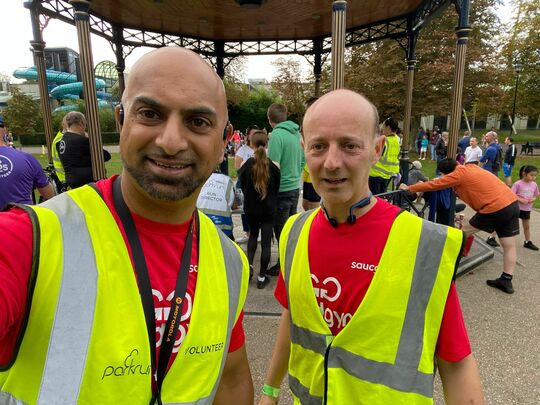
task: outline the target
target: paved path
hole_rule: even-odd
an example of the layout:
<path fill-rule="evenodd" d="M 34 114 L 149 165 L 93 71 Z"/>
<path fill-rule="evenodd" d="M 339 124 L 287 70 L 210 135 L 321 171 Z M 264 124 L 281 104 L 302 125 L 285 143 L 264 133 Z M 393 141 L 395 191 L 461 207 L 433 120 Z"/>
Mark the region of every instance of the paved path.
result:
<path fill-rule="evenodd" d="M 523 235 L 519 235 L 517 239 L 518 264 L 514 280 L 515 293 L 511 296 L 487 286 L 485 280 L 498 277 L 502 270 L 502 252 L 499 247 L 494 249 L 494 258 L 457 280 L 456 284 L 460 299 L 474 354 L 478 362 L 484 387 L 487 404 L 537 404 L 540 397 L 540 253 L 523 248 Z M 273 296 L 275 280 L 264 290 L 258 290 L 255 285 L 255 276 L 249 290 L 246 305 L 245 327 L 248 353 L 257 399 L 262 386 L 266 368 L 271 356 L 278 322 L 279 306 Z M 535 210 L 531 216 L 532 239 L 540 245 L 540 210 Z M 440 381 L 437 376 L 435 390 L 435 404 L 444 404 Z M 280 404 L 293 404 L 285 381 L 282 386 L 283 392 Z M 242 232 L 239 217 L 235 216 L 235 235 L 240 236 Z M 272 248 L 272 264 L 277 260 L 277 245 Z M 470 218 L 474 213 L 468 208 L 465 217 Z M 486 233 L 479 233 L 476 237 L 487 238 Z M 255 260 L 255 269 L 258 269 L 258 254 Z"/>

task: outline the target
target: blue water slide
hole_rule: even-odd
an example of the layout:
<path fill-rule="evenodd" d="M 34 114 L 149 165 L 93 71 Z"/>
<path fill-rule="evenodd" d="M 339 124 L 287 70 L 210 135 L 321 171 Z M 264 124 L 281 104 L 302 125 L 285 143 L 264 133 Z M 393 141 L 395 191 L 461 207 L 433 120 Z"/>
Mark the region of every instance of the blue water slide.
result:
<path fill-rule="evenodd" d="M 52 89 L 50 93 L 53 98 L 58 99 L 63 99 L 63 96 L 67 94 L 80 94 L 83 90 L 83 82 L 76 82 L 74 83 L 62 84 Z M 105 88 L 106 84 L 104 80 L 100 79 L 95 79 L 96 90 L 100 90 Z"/>
<path fill-rule="evenodd" d="M 48 82 L 51 83 L 61 84 L 74 83 L 78 81 L 76 74 L 51 70 L 46 70 L 46 77 Z M 17 69 L 13 72 L 13 76 L 21 79 L 38 80 L 38 75 L 36 67 L 30 67 L 28 68 L 21 68 Z"/>

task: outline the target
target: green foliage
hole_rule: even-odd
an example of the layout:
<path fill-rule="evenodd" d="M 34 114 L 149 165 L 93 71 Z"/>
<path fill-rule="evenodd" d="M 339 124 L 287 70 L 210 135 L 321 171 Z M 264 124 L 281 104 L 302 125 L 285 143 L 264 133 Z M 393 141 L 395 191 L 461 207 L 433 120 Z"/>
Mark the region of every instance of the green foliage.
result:
<path fill-rule="evenodd" d="M 38 116 L 39 108 L 35 102 L 33 101 L 31 97 L 23 93 L 18 89 L 13 89 L 12 93 L 12 97 L 10 101 L 8 101 L 6 109 L 4 111 L 4 117 L 7 127 L 14 135 L 29 134 L 33 134 L 34 130 L 34 125 Z"/>
<path fill-rule="evenodd" d="M 229 99 L 228 103 L 229 119 L 235 129 L 238 129 L 243 132 L 250 125 L 257 125 L 262 128 L 266 126 L 269 128 L 269 126 L 266 113 L 269 106 L 273 103 L 279 101 L 276 94 L 262 87 L 258 87 L 253 90 L 249 91 L 235 102 Z"/>

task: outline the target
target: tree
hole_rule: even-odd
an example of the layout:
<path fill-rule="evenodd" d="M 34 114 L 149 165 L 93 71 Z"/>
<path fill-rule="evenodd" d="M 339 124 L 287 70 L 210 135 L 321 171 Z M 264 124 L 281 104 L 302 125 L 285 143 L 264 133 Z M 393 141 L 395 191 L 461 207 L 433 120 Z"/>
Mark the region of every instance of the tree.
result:
<path fill-rule="evenodd" d="M 312 96 L 314 91 L 313 80 L 303 74 L 300 62 L 298 59 L 280 57 L 272 63 L 276 67 L 277 71 L 271 82 L 272 88 L 287 107 L 290 115 L 294 117 L 293 119 L 299 120 L 305 109 L 305 102 Z"/>
<path fill-rule="evenodd" d="M 18 135 L 34 135 L 34 126 L 38 118 L 39 108 L 30 96 L 23 93 L 18 89 L 12 89 L 12 97 L 10 101 L 8 101 L 6 109 L 4 111 L 4 115 L 7 127 L 13 134 Z"/>
<path fill-rule="evenodd" d="M 505 106 L 508 113 L 511 109 L 515 88 L 515 81 L 516 77 L 515 64 L 521 64 L 516 110 L 518 114 L 538 117 L 540 113 L 540 72 L 540 3 L 536 0 L 520 0 L 515 3 L 513 23 L 503 49 L 503 55 L 505 59 L 507 74 L 506 86 L 507 94 Z"/>

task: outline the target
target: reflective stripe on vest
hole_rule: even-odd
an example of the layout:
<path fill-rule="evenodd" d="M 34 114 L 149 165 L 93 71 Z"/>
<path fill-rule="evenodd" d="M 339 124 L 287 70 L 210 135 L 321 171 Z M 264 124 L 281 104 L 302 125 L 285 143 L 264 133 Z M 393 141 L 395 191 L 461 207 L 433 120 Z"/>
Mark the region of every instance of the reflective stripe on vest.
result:
<path fill-rule="evenodd" d="M 333 345 L 334 337 L 330 335 L 313 331 L 305 327 L 298 326 L 291 318 L 291 343 L 305 349 L 305 353 L 316 353 L 321 356 L 317 363 L 322 365 L 322 359 L 327 355 L 327 369 L 329 374 L 334 370 L 342 370 L 351 376 L 363 381 L 382 385 L 401 392 L 419 394 L 429 400 L 432 396 L 434 374 L 419 371 L 424 341 L 424 323 L 428 306 L 439 272 L 439 268 L 447 241 L 447 228 L 427 221 L 422 221 L 411 285 L 394 363 L 373 360 L 349 351 L 346 347 Z M 297 288 L 290 285 L 291 275 L 295 250 L 301 238 L 300 234 L 305 227 L 309 228 L 311 221 L 306 227 L 306 222 L 312 213 L 307 212 L 298 215 L 286 236 L 287 240 L 283 273 L 289 305 L 294 304 L 289 297 L 291 289 Z M 302 404 L 323 404 L 323 398 L 310 392 L 310 387 L 304 386 L 297 375 L 293 375 L 289 369 L 289 384 L 293 393 Z M 459 235 L 452 233 L 453 238 L 459 241 Z M 440 305 L 441 317 L 445 305 Z M 332 384 L 332 375 L 329 376 L 329 384 Z M 343 335 L 345 328 L 336 338 Z M 302 267 L 304 262 L 295 264 Z M 314 312 L 308 312 L 307 316 L 311 316 Z M 314 379 L 307 376 L 306 381 Z M 354 321 L 354 316 L 350 323 Z"/>
<path fill-rule="evenodd" d="M 42 232 L 50 242 L 53 235 L 61 235 L 63 243 L 63 261 L 53 261 L 55 270 L 48 272 L 40 265 L 41 278 L 47 278 L 49 273 L 60 276 L 57 296 L 56 309 L 52 308 L 51 320 L 42 325 L 35 316 L 30 315 L 28 327 L 17 359 L 11 368 L 0 374 L 1 403 L 6 403 L 75 404 L 81 401 L 81 394 L 88 401 L 106 400 L 107 394 L 95 389 L 89 394 L 87 380 L 99 387 L 99 382 L 107 377 L 95 363 L 97 356 L 101 362 L 124 368 L 123 360 L 107 360 L 121 357 L 95 351 L 91 346 L 108 344 L 102 340 L 96 342 L 94 336 L 121 336 L 123 331 L 105 332 L 95 322 L 105 316 L 94 312 L 99 302 L 98 285 L 113 286 L 102 279 L 108 275 L 120 279 L 114 266 L 128 264 L 129 268 L 120 272 L 134 287 L 127 286 L 130 295 L 125 295 L 133 304 L 129 310 L 117 310 L 113 313 L 137 314 L 137 322 L 129 321 L 125 325 L 138 325 L 145 331 L 142 310 L 128 255 L 126 261 L 120 262 L 121 253 L 103 256 L 102 234 L 92 235 L 92 229 L 115 226 L 114 220 L 108 211 L 104 214 L 100 210 L 99 203 L 106 209 L 103 201 L 95 191 L 85 186 L 48 201 L 37 208 L 39 220 L 36 235 Z M 248 272 L 247 261 L 238 248 L 201 213 L 199 243 L 199 274 L 197 280 L 197 297 L 192 308 L 189 331 L 184 339 L 164 381 L 162 393 L 163 404 L 212 404 L 224 367 L 233 327 L 241 311 L 247 290 Z M 141 373 L 132 391 L 122 396 L 126 402 L 114 401 L 120 403 L 132 404 L 135 397 L 146 404 L 144 396 L 150 397 L 150 375 L 143 367 L 149 367 L 150 359 L 147 333 L 135 336 L 133 330 L 125 330 L 128 349 L 134 345 L 139 348 L 137 360 L 141 365 L 129 368 L 127 364 L 122 373 Z M 199 366 L 200 361 L 188 362 L 187 349 L 209 343 L 206 336 L 224 336 L 212 353 L 203 355 L 208 359 L 216 359 Z M 33 362 L 35 347 L 26 335 L 49 337 L 48 322 L 50 322 L 50 338 L 40 345 L 43 362 Z M 196 370 L 205 367 L 201 382 L 189 383 L 185 378 L 186 369 Z M 126 248 L 116 227 L 110 242 L 121 250 Z M 32 372 L 39 384 L 26 385 L 25 376 L 29 366 L 34 368 Z M 55 225 L 46 218 L 57 218 L 60 227 L 52 236 L 46 228 Z M 34 294 L 47 294 L 38 280 Z M 203 295 L 213 290 L 216 295 L 209 304 Z M 208 254 L 208 248 L 221 245 L 222 256 L 215 251 Z M 47 264 L 47 253 L 41 244 L 41 261 Z M 106 225 L 97 219 L 99 215 L 107 215 Z M 126 349 L 126 343 L 116 342 L 115 348 Z M 207 306 L 216 320 L 208 321 Z M 114 265 L 107 266 L 109 256 L 114 256 Z M 89 214 L 81 209 L 85 206 L 92 207 Z M 177 398 L 191 398 L 195 400 L 179 402 Z M 211 326 L 212 331 L 207 331 L 208 325 L 222 325 L 218 328 Z M 197 389 L 204 388 L 204 395 L 198 395 Z M 225 283 L 216 290 L 215 282 Z M 102 274 L 103 267 L 112 269 Z M 110 385 L 117 375 L 115 369 Z M 96 219 L 87 223 L 88 216 Z M 57 258 L 56 249 L 51 249 Z M 94 373 L 89 377 L 89 369 Z M 95 376 L 96 368 L 100 374 Z"/>

